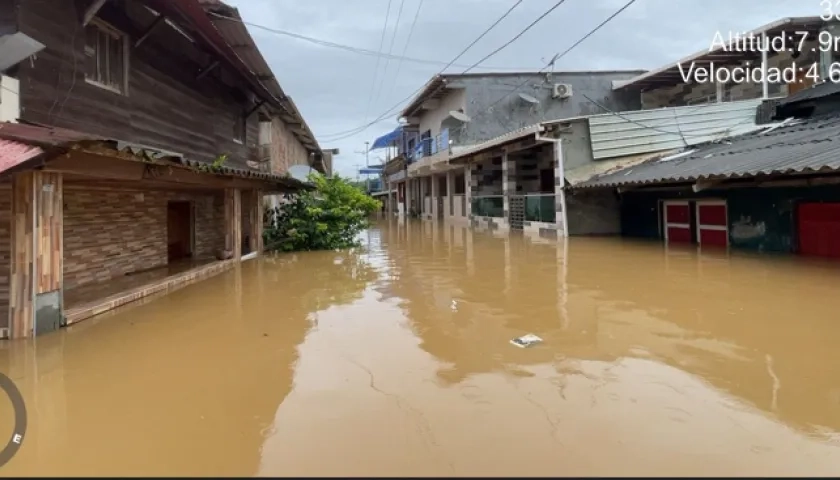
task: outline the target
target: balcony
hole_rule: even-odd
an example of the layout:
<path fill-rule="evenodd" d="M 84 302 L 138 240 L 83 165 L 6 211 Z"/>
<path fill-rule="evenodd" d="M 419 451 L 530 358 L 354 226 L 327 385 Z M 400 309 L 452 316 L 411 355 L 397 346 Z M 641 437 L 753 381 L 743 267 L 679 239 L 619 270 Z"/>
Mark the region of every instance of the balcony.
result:
<path fill-rule="evenodd" d="M 450 168 L 448 161 L 450 156 L 450 133 L 449 129 L 442 129 L 440 133 L 434 137 L 428 138 L 418 139 L 417 145 L 406 155 L 409 162 L 408 170 L 409 176 L 416 176 L 445 171 Z"/>

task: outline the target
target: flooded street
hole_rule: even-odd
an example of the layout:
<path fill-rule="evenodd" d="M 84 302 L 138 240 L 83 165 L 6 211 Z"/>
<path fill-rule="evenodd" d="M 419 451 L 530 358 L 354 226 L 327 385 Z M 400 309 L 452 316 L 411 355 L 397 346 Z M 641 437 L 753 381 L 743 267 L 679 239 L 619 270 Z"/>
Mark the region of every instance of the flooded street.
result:
<path fill-rule="evenodd" d="M 12 377 L 25 395 L 30 425 L 21 451 L 0 470 L 0 475 L 375 475 L 840 475 L 840 321 L 840 265 L 797 258 L 666 249 L 662 244 L 585 238 L 539 243 L 520 237 L 498 238 L 459 227 L 383 222 L 365 234 L 365 248 L 356 252 L 313 252 L 264 258 L 165 296 L 136 304 L 32 341 L 6 343 L 0 353 L 0 370 Z M 509 344 L 512 338 L 529 333 L 542 337 L 543 343 L 525 350 Z M 0 420 L 10 419 L 8 399 L 0 396 Z M 8 439 L 12 427 L 0 422 L 0 437 Z"/>

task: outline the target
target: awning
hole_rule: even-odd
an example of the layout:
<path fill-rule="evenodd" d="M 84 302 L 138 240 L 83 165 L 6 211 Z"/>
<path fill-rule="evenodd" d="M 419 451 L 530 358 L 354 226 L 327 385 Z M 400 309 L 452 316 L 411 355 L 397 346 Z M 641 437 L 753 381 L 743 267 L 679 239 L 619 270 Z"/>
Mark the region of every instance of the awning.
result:
<path fill-rule="evenodd" d="M 379 137 L 375 140 L 370 148 L 372 150 L 389 147 L 396 146 L 400 138 L 403 131 L 403 127 L 399 125 L 396 129 L 389 133 Z"/>

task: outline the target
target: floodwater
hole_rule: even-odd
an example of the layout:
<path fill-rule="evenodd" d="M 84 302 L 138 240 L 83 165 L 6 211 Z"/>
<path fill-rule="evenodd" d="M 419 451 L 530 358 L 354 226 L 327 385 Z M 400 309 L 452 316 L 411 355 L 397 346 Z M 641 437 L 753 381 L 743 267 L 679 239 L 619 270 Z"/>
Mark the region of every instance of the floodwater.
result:
<path fill-rule="evenodd" d="M 464 228 L 383 222 L 365 234 L 364 250 L 292 254 L 246 262 L 240 268 L 162 297 L 84 322 L 75 327 L 28 342 L 6 343 L 0 354 L 0 371 L 10 374 L 23 392 L 29 412 L 29 427 L 21 449 L 0 475 L 412 475 L 760 475 L 840 475 L 840 265 L 785 256 L 765 256 L 666 248 L 656 243 L 581 238 L 543 244 L 520 237 L 498 238 Z M 0 439 L 11 435 L 9 403 L 0 396 Z M 510 345 L 510 339 L 529 333 L 542 337 L 544 343 L 525 349 Z"/>

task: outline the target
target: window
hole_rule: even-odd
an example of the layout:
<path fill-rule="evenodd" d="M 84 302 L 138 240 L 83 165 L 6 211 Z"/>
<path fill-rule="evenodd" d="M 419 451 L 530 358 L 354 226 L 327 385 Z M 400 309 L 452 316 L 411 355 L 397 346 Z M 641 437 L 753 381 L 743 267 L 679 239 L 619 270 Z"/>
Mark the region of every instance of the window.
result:
<path fill-rule="evenodd" d="M 243 115 L 239 115 L 234 119 L 233 134 L 233 140 L 238 143 L 243 144 L 245 143 L 247 127 L 247 120 Z"/>
<path fill-rule="evenodd" d="M 85 77 L 88 82 L 119 93 L 127 93 L 126 75 L 127 69 L 127 60 L 126 37 L 116 30 L 93 20 L 86 28 L 85 56 L 86 64 Z"/>

